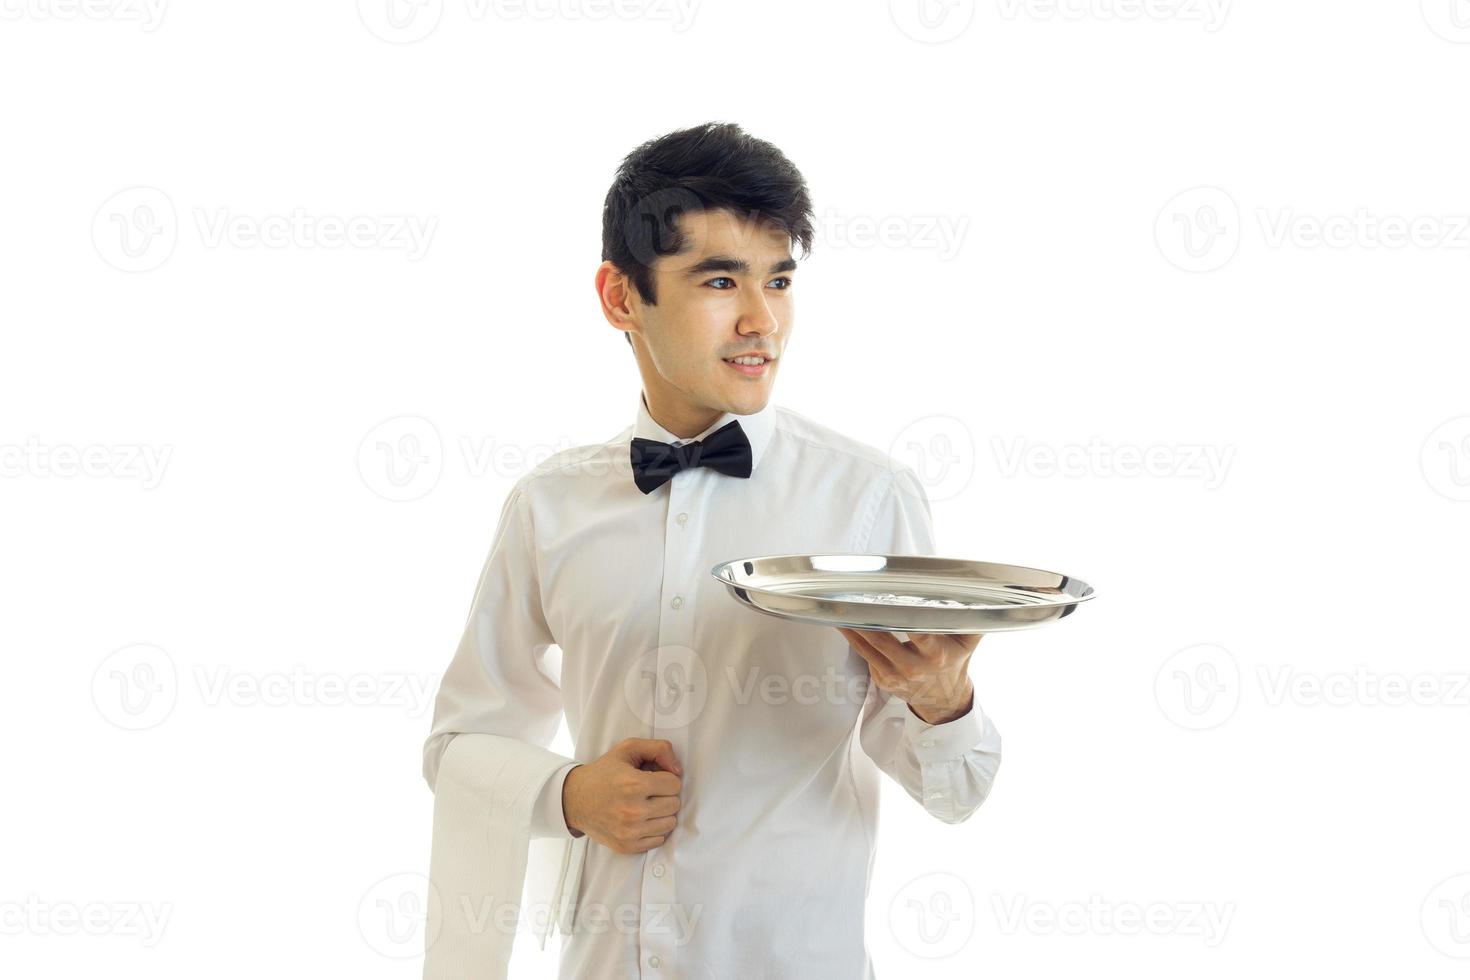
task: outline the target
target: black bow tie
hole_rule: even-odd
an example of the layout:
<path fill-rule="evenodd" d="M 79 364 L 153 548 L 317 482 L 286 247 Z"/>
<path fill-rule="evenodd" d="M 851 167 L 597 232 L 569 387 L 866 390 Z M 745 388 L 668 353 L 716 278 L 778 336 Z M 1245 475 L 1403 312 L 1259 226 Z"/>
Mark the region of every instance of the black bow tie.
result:
<path fill-rule="evenodd" d="M 635 483 L 644 495 L 659 487 L 679 471 L 700 466 L 707 466 L 726 475 L 748 478 L 752 471 L 752 456 L 750 444 L 738 421 L 733 420 L 702 439 L 682 445 L 675 445 L 638 437 L 631 439 L 630 453 Z"/>

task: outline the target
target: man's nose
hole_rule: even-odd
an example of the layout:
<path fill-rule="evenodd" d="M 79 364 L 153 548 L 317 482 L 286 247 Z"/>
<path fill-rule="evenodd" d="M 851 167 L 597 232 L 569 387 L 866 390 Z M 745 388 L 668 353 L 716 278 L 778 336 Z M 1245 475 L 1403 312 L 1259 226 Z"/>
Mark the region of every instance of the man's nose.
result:
<path fill-rule="evenodd" d="M 742 333 L 753 333 L 763 337 L 779 330 L 779 322 L 762 292 L 755 292 L 745 301 L 740 318 L 739 328 Z"/>

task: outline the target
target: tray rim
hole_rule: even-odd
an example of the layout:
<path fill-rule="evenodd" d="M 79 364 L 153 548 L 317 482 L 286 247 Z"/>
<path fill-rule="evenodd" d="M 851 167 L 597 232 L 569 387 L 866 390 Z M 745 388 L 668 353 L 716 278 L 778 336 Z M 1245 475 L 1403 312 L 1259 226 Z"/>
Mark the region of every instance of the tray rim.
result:
<path fill-rule="evenodd" d="M 798 592 L 781 591 L 743 584 L 725 577 L 720 571 L 738 563 L 782 558 L 851 557 L 914 558 L 967 562 L 974 564 L 1001 565 L 1060 577 L 1065 580 L 1081 582 L 1088 590 L 1086 594 L 1025 604 L 1027 608 L 1044 608 L 1050 606 L 1074 605 L 1096 598 L 1097 590 L 1088 582 L 1075 576 L 1037 567 L 1001 562 L 933 555 L 893 553 L 823 551 L 819 552 L 788 553 L 743 557 L 717 563 L 709 571 L 725 587 L 737 588 L 766 595 L 783 596 L 795 596 L 808 599 L 823 600 L 829 597 Z M 865 603 L 864 605 L 880 608 L 912 608 L 905 604 L 883 603 Z M 986 606 L 985 609 L 1007 609 L 1016 607 Z"/>

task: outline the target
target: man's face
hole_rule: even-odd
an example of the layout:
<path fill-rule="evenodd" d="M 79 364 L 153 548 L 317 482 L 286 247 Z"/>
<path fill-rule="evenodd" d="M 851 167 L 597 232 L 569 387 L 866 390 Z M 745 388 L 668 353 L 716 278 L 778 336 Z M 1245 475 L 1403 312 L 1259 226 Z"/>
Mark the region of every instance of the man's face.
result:
<path fill-rule="evenodd" d="M 685 213 L 679 219 L 686 247 L 679 255 L 659 257 L 653 268 L 656 305 L 649 306 L 631 289 L 629 305 L 647 356 L 640 350 L 639 360 L 646 391 L 674 411 L 702 408 L 744 415 L 761 410 L 770 398 L 781 356 L 790 337 L 794 314 L 790 236 L 767 220 L 748 220 L 722 210 Z M 764 366 L 744 367 L 729 363 L 729 358 L 756 353 L 767 356 Z"/>

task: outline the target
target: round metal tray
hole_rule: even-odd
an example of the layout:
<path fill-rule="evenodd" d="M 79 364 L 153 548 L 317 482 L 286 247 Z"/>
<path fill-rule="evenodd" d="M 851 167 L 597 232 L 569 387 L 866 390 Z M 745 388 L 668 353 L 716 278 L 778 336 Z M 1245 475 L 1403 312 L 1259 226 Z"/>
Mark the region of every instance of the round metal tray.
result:
<path fill-rule="evenodd" d="M 886 631 L 971 634 L 1036 628 L 1063 618 L 1097 593 L 1090 585 L 1076 578 L 1030 567 L 918 555 L 847 554 L 781 555 L 737 559 L 715 565 L 710 571 L 739 602 L 762 613 L 804 623 Z"/>

